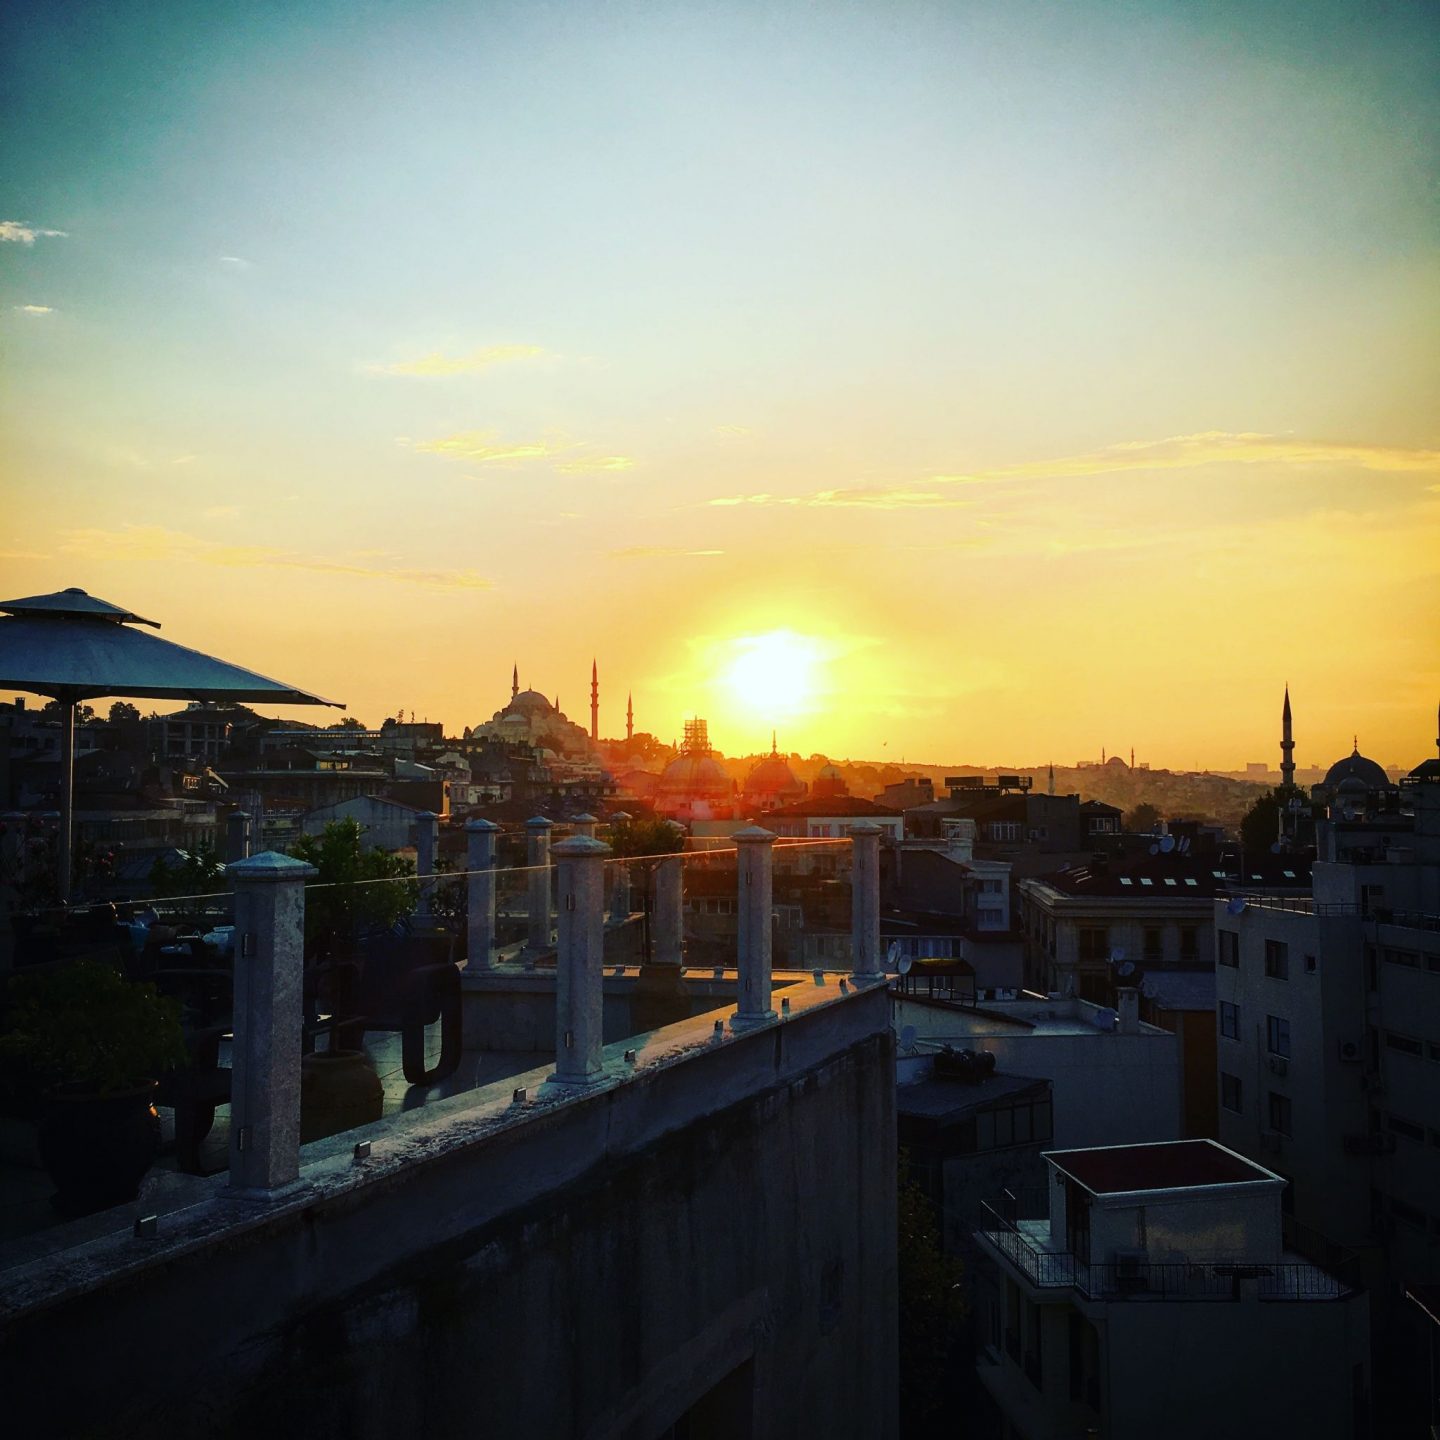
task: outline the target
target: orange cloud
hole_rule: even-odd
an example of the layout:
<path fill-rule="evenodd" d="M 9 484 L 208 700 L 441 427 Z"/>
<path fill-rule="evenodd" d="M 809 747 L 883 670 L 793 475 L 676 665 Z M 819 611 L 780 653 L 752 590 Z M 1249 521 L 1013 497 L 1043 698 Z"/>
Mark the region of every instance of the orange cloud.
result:
<path fill-rule="evenodd" d="M 513 344 L 481 348 L 460 356 L 448 356 L 440 352 L 432 352 L 413 360 L 379 364 L 370 364 L 363 367 L 368 373 L 419 378 L 443 378 L 490 369 L 498 365 L 539 357 L 546 353 L 541 346 Z"/>

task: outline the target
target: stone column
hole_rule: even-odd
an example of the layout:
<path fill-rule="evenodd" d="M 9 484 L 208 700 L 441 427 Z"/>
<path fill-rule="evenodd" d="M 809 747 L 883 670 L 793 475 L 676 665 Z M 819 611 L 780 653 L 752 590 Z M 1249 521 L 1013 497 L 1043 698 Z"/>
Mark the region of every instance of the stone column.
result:
<path fill-rule="evenodd" d="M 882 832 L 879 826 L 863 822 L 850 830 L 852 845 L 852 974 L 854 978 L 867 980 L 884 979 L 884 970 L 880 939 L 879 865 L 879 843 Z"/>
<path fill-rule="evenodd" d="M 729 1023 L 734 1031 L 753 1028 L 776 1018 L 771 1002 L 772 976 L 772 848 L 778 836 L 760 827 L 751 825 L 733 834 L 738 850 L 738 896 L 739 918 L 737 939 L 738 995 L 737 1011 Z"/>
<path fill-rule="evenodd" d="M 299 1172 L 304 884 L 318 873 L 313 866 L 279 853 L 266 852 L 226 867 L 235 888 L 234 1028 L 231 1098 L 230 1191 L 262 1198 L 297 1180 Z"/>
<path fill-rule="evenodd" d="M 553 828 L 552 822 L 545 817 L 537 816 L 526 822 L 528 879 L 527 934 L 525 957 L 527 967 L 533 967 L 537 954 L 551 947 L 551 900 L 550 833 Z"/>
<path fill-rule="evenodd" d="M 603 963 L 604 921 L 603 900 L 604 862 L 611 849 L 598 840 L 575 836 L 557 844 L 553 851 L 559 870 L 559 931 L 556 974 L 556 1070 L 548 1083 L 584 1087 L 603 1080 Z"/>
<path fill-rule="evenodd" d="M 433 911 L 435 865 L 438 848 L 439 815 L 425 810 L 416 816 L 416 827 L 417 875 L 419 879 L 419 895 L 417 907 L 417 919 L 428 920 L 432 917 Z"/>
<path fill-rule="evenodd" d="M 683 964 L 683 908 L 684 862 L 682 855 L 664 856 L 656 865 L 654 877 L 654 931 L 652 964 L 678 967 Z"/>
<path fill-rule="evenodd" d="M 482 818 L 467 822 L 467 939 L 468 971 L 473 974 L 494 969 L 493 956 L 496 934 L 496 899 L 495 852 L 500 826 Z"/>
<path fill-rule="evenodd" d="M 232 863 L 248 859 L 251 853 L 251 818 L 249 812 L 242 810 L 235 810 L 226 819 L 226 847 L 227 859 Z"/>
<path fill-rule="evenodd" d="M 598 818 L 586 812 L 574 818 L 573 824 L 575 836 L 592 839 L 596 838 L 596 828 L 599 823 Z"/>

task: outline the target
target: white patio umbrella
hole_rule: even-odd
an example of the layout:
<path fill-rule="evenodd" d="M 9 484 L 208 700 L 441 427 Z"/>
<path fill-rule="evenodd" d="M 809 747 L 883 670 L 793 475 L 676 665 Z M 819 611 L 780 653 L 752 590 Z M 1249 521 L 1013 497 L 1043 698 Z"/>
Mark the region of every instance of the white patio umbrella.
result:
<path fill-rule="evenodd" d="M 184 700 L 330 705 L 343 710 L 344 706 L 135 628 L 137 624 L 159 629 L 159 624 L 73 588 L 55 593 L 0 602 L 0 685 L 50 697 L 61 702 L 61 814 L 59 830 L 58 882 L 61 900 L 68 898 L 71 878 L 75 706 L 82 701 L 104 696 Z"/>

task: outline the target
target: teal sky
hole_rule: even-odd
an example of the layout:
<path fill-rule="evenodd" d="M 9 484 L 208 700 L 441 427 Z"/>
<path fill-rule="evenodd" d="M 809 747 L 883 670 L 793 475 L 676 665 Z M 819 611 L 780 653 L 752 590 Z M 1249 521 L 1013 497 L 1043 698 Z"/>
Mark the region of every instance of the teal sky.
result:
<path fill-rule="evenodd" d="M 13 4 L 4 28 L 0 254 L 6 594 L 78 584 L 168 620 L 166 633 L 345 698 L 367 720 L 403 705 L 462 726 L 502 703 L 511 659 L 579 712 L 591 656 L 663 739 L 698 709 L 728 751 L 759 745 L 778 722 L 803 750 L 1040 762 L 1135 745 L 1159 762 L 1237 764 L 1273 750 L 1275 693 L 1289 679 L 1319 764 L 1358 729 L 1382 762 L 1428 753 L 1436 697 L 1440 354 L 1440 9 L 1402 4 L 192 4 Z M 751 639 L 785 630 L 812 679 L 780 705 L 723 679 Z M 1193 696 L 1234 689 L 1219 717 Z M 334 640 L 360 614 L 363 646 Z"/>

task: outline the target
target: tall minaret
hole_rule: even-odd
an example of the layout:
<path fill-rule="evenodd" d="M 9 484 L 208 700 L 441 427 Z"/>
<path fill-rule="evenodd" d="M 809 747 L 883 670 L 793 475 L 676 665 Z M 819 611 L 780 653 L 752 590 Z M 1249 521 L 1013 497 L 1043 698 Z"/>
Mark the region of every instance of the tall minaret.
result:
<path fill-rule="evenodd" d="M 590 738 L 592 743 L 598 743 L 598 715 L 599 707 L 598 668 L 596 660 L 592 656 L 592 679 L 590 709 L 591 713 Z"/>
<path fill-rule="evenodd" d="M 518 694 L 518 662 L 512 667 L 512 701 Z"/>
<path fill-rule="evenodd" d="M 1048 792 L 1052 797 L 1055 793 L 1055 774 L 1053 760 L 1048 764 Z"/>
<path fill-rule="evenodd" d="M 1282 788 L 1288 789 L 1293 788 L 1295 767 L 1293 759 L 1294 741 L 1293 742 L 1291 709 L 1287 683 L 1285 690 L 1282 714 L 1282 739 L 1281 744 L 1282 758 L 1280 768 L 1282 779 Z"/>
<path fill-rule="evenodd" d="M 626 738 L 628 742 L 633 739 L 633 692 L 627 692 L 626 733 Z"/>

